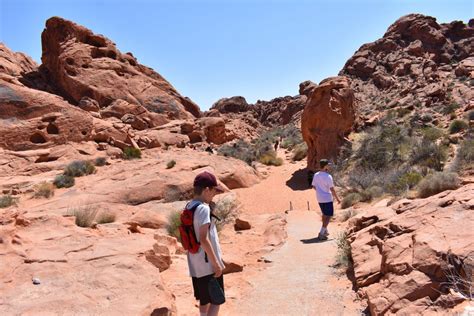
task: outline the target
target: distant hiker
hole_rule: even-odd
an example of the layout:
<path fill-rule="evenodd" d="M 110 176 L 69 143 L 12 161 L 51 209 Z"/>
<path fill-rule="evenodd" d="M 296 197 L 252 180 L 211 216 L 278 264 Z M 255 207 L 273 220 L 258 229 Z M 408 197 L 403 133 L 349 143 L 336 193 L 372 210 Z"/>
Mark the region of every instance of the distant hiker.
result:
<path fill-rule="evenodd" d="M 279 146 L 279 140 L 278 138 L 275 142 L 274 147 L 275 152 L 278 150 Z"/>
<path fill-rule="evenodd" d="M 316 191 L 316 195 L 322 214 L 322 226 L 317 239 L 324 240 L 328 239 L 329 232 L 327 228 L 331 218 L 334 214 L 333 195 L 339 204 L 340 200 L 334 188 L 334 184 L 332 176 L 329 173 L 331 165 L 327 159 L 321 159 L 320 162 L 320 171 L 314 174 L 312 185 Z"/>
<path fill-rule="evenodd" d="M 210 153 L 213 154 L 214 152 L 214 151 L 211 145 L 207 146 L 209 147 L 206 147 L 205 151 Z"/>
<path fill-rule="evenodd" d="M 188 250 L 187 254 L 189 270 L 192 281 L 195 299 L 200 301 L 200 316 L 206 315 L 211 316 L 218 315 L 219 310 L 219 306 L 225 302 L 223 275 L 224 264 L 222 258 L 218 235 L 216 227 L 216 220 L 219 220 L 212 212 L 210 205 L 214 197 L 218 194 L 223 192 L 222 186 L 218 185 L 216 177 L 211 173 L 204 171 L 196 176 L 194 180 L 194 199 L 188 203 L 181 216 L 181 222 L 180 231 L 183 247 Z"/>

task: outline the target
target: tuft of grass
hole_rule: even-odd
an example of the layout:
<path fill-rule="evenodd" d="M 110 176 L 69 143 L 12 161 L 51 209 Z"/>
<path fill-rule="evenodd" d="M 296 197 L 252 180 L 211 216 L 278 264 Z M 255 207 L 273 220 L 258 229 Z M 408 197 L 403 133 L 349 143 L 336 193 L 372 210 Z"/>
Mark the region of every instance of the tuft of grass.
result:
<path fill-rule="evenodd" d="M 444 135 L 443 129 L 442 131 L 441 129 L 434 127 L 426 127 L 421 130 L 421 132 L 423 136 L 423 138 L 433 142 L 443 137 Z"/>
<path fill-rule="evenodd" d="M 468 128 L 469 126 L 467 122 L 463 120 L 455 119 L 457 120 L 452 121 L 449 128 L 449 132 L 452 133 L 450 134 L 457 133 Z"/>
<path fill-rule="evenodd" d="M 171 160 L 167 162 L 166 168 L 169 169 L 173 168 L 176 164 L 176 161 L 175 160 Z"/>
<path fill-rule="evenodd" d="M 113 223 L 116 219 L 116 215 L 114 213 L 110 212 L 101 212 L 97 217 L 96 222 L 99 224 Z"/>
<path fill-rule="evenodd" d="M 67 165 L 65 169 L 63 174 L 67 176 L 74 177 L 79 177 L 92 174 L 96 170 L 93 164 L 89 161 L 77 160 Z"/>
<path fill-rule="evenodd" d="M 107 159 L 104 157 L 99 157 L 94 160 L 94 165 L 97 166 L 105 166 L 107 163 Z"/>
<path fill-rule="evenodd" d="M 0 197 L 0 208 L 6 208 L 16 204 L 17 199 L 12 197 L 11 195 L 4 195 Z"/>
<path fill-rule="evenodd" d="M 276 166 L 280 166 L 283 164 L 283 160 L 280 158 L 276 156 L 276 152 L 272 151 L 269 151 L 261 156 L 260 156 L 259 160 L 262 164 Z"/>
<path fill-rule="evenodd" d="M 358 202 L 361 201 L 362 198 L 360 194 L 358 193 L 349 193 L 342 199 L 341 204 L 341 208 L 344 209 L 345 209 L 352 206 Z"/>
<path fill-rule="evenodd" d="M 176 238 L 180 241 L 180 236 L 179 227 L 181 224 L 180 215 L 181 217 L 181 211 L 174 211 L 169 214 L 168 219 L 168 223 L 166 227 L 167 231 L 169 235 Z"/>
<path fill-rule="evenodd" d="M 123 158 L 128 160 L 135 159 L 140 159 L 141 157 L 141 150 L 138 148 L 130 147 L 126 147 L 123 151 Z"/>
<path fill-rule="evenodd" d="M 34 190 L 34 198 L 49 198 L 53 196 L 54 196 L 54 192 L 55 188 L 53 184 L 45 181 L 35 185 Z"/>
<path fill-rule="evenodd" d="M 336 239 L 337 249 L 338 247 L 336 258 L 336 265 L 340 267 L 342 267 L 346 269 L 350 268 L 352 265 L 352 259 L 351 248 L 350 244 L 348 240 L 347 232 L 342 232 L 337 235 Z"/>
<path fill-rule="evenodd" d="M 92 227 L 94 220 L 95 219 L 98 212 L 97 208 L 92 206 L 87 206 L 83 207 L 73 208 L 67 211 L 69 216 L 74 216 L 75 218 L 75 224 L 80 227 Z"/>
<path fill-rule="evenodd" d="M 292 158 L 293 161 L 300 161 L 306 158 L 308 150 L 306 143 L 302 143 L 297 145 L 294 147 Z"/>
<path fill-rule="evenodd" d="M 418 193 L 419 197 L 424 198 L 434 195 L 447 190 L 452 190 L 458 188 L 460 183 L 459 179 L 456 173 L 441 172 L 437 172 L 429 175 L 421 181 L 418 185 Z"/>
<path fill-rule="evenodd" d="M 357 214 L 356 210 L 352 209 L 354 208 L 350 208 L 343 211 L 342 212 L 340 218 L 342 222 L 344 222 L 348 220 Z"/>
<path fill-rule="evenodd" d="M 54 185 L 58 188 L 68 188 L 74 186 L 75 182 L 75 181 L 74 177 L 65 175 L 60 175 L 56 176 L 54 181 L 53 182 Z"/>

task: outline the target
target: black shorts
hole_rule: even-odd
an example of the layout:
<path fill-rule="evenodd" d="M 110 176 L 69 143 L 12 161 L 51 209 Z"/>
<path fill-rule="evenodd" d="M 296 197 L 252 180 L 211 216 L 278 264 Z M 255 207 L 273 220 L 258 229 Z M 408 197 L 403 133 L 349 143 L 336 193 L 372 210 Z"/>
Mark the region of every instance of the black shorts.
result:
<path fill-rule="evenodd" d="M 332 217 L 334 214 L 334 209 L 333 202 L 329 202 L 327 203 L 319 203 L 321 210 L 323 214 L 323 215 Z"/>
<path fill-rule="evenodd" d="M 195 299 L 200 301 L 200 305 L 206 305 L 210 303 L 214 305 L 218 305 L 219 304 L 214 304 L 211 300 L 209 293 L 209 289 L 208 285 L 209 281 L 215 276 L 212 274 L 200 278 L 192 277 L 192 281 Z M 224 282 L 222 274 L 217 280 L 221 287 L 224 292 Z"/>

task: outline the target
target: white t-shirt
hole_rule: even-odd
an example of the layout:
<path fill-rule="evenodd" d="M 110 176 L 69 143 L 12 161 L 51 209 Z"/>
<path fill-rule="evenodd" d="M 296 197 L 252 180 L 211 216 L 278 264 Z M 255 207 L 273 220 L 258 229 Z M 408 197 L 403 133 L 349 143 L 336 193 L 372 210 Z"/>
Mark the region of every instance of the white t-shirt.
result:
<path fill-rule="evenodd" d="M 208 237 L 219 264 L 223 267 L 224 265 L 220 248 L 218 235 L 214 218 L 210 220 L 210 208 L 208 204 L 194 200 L 189 203 L 187 207 L 191 208 L 198 203 L 202 203 L 195 209 L 193 222 L 197 240 L 199 243 L 199 228 L 204 225 L 211 223 L 208 233 Z M 209 257 L 206 263 L 206 254 L 202 247 L 200 247 L 198 252 L 194 254 L 188 252 L 187 256 L 188 260 L 189 272 L 192 277 L 196 277 L 198 278 L 209 275 L 214 274 L 214 270 Z"/>
<path fill-rule="evenodd" d="M 334 187 L 333 179 L 331 175 L 324 171 L 320 171 L 315 174 L 313 178 L 312 185 L 316 190 L 316 196 L 319 203 L 324 203 L 333 202 L 333 197 L 330 189 Z"/>

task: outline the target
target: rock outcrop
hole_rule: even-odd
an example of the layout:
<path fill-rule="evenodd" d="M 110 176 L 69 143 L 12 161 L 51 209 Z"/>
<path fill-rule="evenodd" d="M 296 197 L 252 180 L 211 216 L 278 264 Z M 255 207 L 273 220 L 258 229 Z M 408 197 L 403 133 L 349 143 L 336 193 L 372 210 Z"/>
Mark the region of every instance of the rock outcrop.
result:
<path fill-rule="evenodd" d="M 362 295 L 366 297 L 372 315 L 397 314 L 413 315 L 417 314 L 436 313 L 443 314 L 457 305 L 467 300 L 466 284 L 472 284 L 474 264 L 474 242 L 472 236 L 472 224 L 474 220 L 474 185 L 470 184 L 454 191 L 447 191 L 426 199 L 412 200 L 402 200 L 389 207 L 374 207 L 359 214 L 350 220 L 349 229 L 355 278 L 355 282 Z"/>
<path fill-rule="evenodd" d="M 345 140 L 345 136 L 351 132 L 354 124 L 355 118 L 354 93 L 350 86 L 350 80 L 345 77 L 334 77 L 323 80 L 312 92 L 308 100 L 302 115 L 301 127 L 303 138 L 308 146 L 308 161 L 307 165 L 310 170 L 318 170 L 320 159 L 332 159 L 336 158 L 340 146 L 344 144 Z"/>
<path fill-rule="evenodd" d="M 66 99 L 75 104 L 79 103 L 83 97 L 87 97 L 96 100 L 101 108 L 110 105 L 114 100 L 121 99 L 133 104 L 140 105 L 152 112 L 166 115 L 169 119 L 200 117 L 200 108 L 188 98 L 182 96 L 160 75 L 151 69 L 140 64 L 131 53 L 122 54 L 110 40 L 70 21 L 57 17 L 52 17 L 46 23 L 46 27 L 42 34 L 42 45 L 43 49 L 42 60 L 42 70 Z"/>

